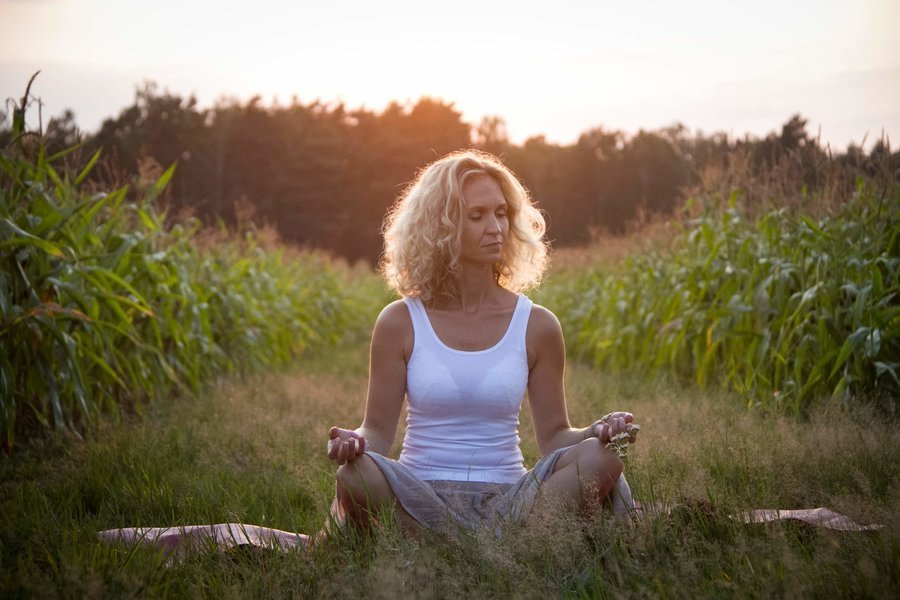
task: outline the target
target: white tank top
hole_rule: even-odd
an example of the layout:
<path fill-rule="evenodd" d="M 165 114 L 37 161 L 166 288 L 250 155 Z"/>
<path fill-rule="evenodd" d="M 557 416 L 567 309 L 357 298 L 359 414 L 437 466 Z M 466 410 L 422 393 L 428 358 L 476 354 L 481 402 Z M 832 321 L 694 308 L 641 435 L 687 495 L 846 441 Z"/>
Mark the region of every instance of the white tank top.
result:
<path fill-rule="evenodd" d="M 423 480 L 453 480 L 512 483 L 525 473 L 518 432 L 519 414 L 528 381 L 528 365 L 526 349 L 526 330 L 533 302 L 526 296 L 519 295 L 512 318 L 502 339 L 491 348 L 478 351 L 461 351 L 446 346 L 438 337 L 420 300 L 405 298 L 414 330 L 414 347 L 407 366 L 407 385 L 408 411 L 406 432 L 399 461 Z"/>

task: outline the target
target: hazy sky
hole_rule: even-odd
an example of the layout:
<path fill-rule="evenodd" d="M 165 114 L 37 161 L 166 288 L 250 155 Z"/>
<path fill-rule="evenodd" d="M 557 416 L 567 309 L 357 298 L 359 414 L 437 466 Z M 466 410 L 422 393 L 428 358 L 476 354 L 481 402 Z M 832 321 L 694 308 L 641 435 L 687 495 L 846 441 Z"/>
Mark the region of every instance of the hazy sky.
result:
<path fill-rule="evenodd" d="M 19 98 L 30 73 L 42 69 L 33 89 L 44 101 L 44 119 L 70 106 L 83 129 L 92 130 L 133 100 L 135 86 L 150 78 L 174 93 L 195 94 L 204 106 L 223 96 L 246 99 L 256 94 L 285 103 L 295 94 L 304 104 L 317 99 L 381 111 L 390 99 L 403 102 L 427 95 L 451 101 L 473 124 L 486 114 L 505 117 L 513 142 L 541 133 L 557 143 L 572 143 L 581 132 L 597 126 L 631 132 L 682 123 L 692 130 L 764 135 L 798 112 L 809 118 L 809 131 L 840 149 L 868 134 L 870 142 L 887 132 L 895 148 L 900 140 L 900 0 L 606 1 L 477 1 L 431 2 L 427 0 L 331 1 L 123 0 L 0 0 L 0 95 Z"/>

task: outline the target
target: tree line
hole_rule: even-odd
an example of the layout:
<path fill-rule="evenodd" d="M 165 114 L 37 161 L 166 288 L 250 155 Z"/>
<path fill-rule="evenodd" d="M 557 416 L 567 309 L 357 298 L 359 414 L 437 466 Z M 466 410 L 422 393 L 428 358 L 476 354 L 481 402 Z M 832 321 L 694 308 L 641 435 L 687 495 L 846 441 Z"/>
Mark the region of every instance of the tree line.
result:
<path fill-rule="evenodd" d="M 878 140 L 868 153 L 854 144 L 837 153 L 808 133 L 806 118 L 792 115 L 779 130 L 762 137 L 733 138 L 723 133 L 691 133 L 681 124 L 631 135 L 601 126 L 584 132 L 574 144 L 559 145 L 537 135 L 520 144 L 511 143 L 501 117 L 487 117 L 477 124 L 466 123 L 452 103 L 425 97 L 407 104 L 391 103 L 381 112 L 320 102 L 264 105 L 259 96 L 246 101 L 222 100 L 205 109 L 194 99 L 162 90 L 149 82 L 137 90 L 134 102 L 89 134 L 80 133 L 72 111 L 50 120 L 42 135 L 46 149 L 52 152 L 82 141 L 82 157 L 102 148 L 104 160 L 93 176 L 99 185 L 150 176 L 172 163 L 178 164 L 166 198 L 170 217 L 193 215 L 205 221 L 220 219 L 232 225 L 249 213 L 273 225 L 284 241 L 327 250 L 351 260 L 376 261 L 381 249 L 381 222 L 386 211 L 420 167 L 450 151 L 471 146 L 497 154 L 518 174 L 548 216 L 550 237 L 558 246 L 585 243 L 598 231 L 623 233 L 637 221 L 675 213 L 691 191 L 718 183 L 746 187 L 750 181 L 771 180 L 810 192 L 828 185 L 852 188 L 857 173 L 900 169 L 900 153 L 892 153 L 887 139 Z M 10 129 L 0 130 L 0 144 L 9 143 Z"/>

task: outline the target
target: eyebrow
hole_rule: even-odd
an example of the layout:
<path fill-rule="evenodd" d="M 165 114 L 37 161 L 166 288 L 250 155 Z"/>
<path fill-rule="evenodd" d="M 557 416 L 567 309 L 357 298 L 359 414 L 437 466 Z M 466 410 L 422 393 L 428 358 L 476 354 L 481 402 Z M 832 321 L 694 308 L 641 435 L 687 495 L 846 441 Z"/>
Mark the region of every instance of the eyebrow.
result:
<path fill-rule="evenodd" d="M 480 210 L 488 210 L 491 208 L 488 204 L 480 203 L 479 204 L 467 205 L 466 208 L 467 211 Z M 508 209 L 509 203 L 505 201 L 501 204 L 497 204 L 494 210 L 503 209 Z"/>

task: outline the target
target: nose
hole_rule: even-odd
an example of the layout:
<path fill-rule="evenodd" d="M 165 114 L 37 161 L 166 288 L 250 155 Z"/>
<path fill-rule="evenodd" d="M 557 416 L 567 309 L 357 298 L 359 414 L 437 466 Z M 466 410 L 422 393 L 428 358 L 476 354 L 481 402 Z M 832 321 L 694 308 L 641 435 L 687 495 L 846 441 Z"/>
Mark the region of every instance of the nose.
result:
<path fill-rule="evenodd" d="M 502 226 L 500 222 L 500 218 L 495 215 L 491 215 L 490 220 L 488 224 L 488 228 L 490 232 L 502 232 Z"/>

